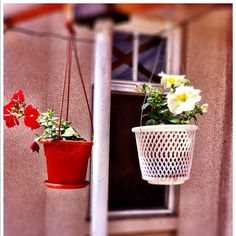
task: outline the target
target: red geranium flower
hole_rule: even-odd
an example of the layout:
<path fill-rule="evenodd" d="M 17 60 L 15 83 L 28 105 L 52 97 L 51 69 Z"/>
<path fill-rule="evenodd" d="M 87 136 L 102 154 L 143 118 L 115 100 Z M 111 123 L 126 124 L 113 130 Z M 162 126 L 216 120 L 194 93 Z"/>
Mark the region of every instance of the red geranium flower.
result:
<path fill-rule="evenodd" d="M 8 104 L 4 106 L 4 119 L 6 122 L 6 126 L 10 128 L 16 126 L 14 125 L 19 125 L 19 121 L 12 109 L 12 107 L 14 104 L 14 102 L 12 102 L 8 103 Z"/>
<path fill-rule="evenodd" d="M 39 128 L 40 126 L 40 125 L 37 121 L 37 119 L 39 115 L 39 113 L 37 109 L 35 109 L 32 105 L 28 105 L 24 110 L 24 116 L 25 114 L 24 121 L 24 122 L 26 126 L 31 128 L 32 130 L 35 129 Z"/>
<path fill-rule="evenodd" d="M 11 99 L 12 102 L 17 102 L 21 104 L 22 103 L 25 101 L 24 95 L 22 90 L 20 90 L 14 94 Z"/>

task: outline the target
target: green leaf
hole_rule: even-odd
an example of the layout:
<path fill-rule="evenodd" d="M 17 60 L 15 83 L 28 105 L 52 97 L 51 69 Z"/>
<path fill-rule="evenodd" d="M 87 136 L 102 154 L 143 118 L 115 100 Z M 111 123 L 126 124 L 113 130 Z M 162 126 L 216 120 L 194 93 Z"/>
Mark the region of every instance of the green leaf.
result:
<path fill-rule="evenodd" d="M 61 136 L 67 137 L 78 136 L 79 135 L 78 132 L 77 132 L 71 127 L 67 129 L 66 129 L 63 135 Z"/>
<path fill-rule="evenodd" d="M 144 84 L 142 84 L 142 90 L 145 91 L 146 91 L 147 86 L 144 82 Z"/>
<path fill-rule="evenodd" d="M 168 110 L 170 109 L 162 109 L 164 110 L 160 110 L 159 113 L 162 114 L 170 111 Z"/>
<path fill-rule="evenodd" d="M 176 124 L 181 124 L 181 120 L 177 118 L 172 118 L 168 120 L 170 121 L 169 122 Z"/>
<path fill-rule="evenodd" d="M 160 119 L 159 118 L 159 116 L 154 112 L 150 112 L 147 114 L 149 118 L 156 120 Z"/>
<path fill-rule="evenodd" d="M 188 120 L 181 120 L 181 124 L 189 124 L 191 122 Z"/>
<path fill-rule="evenodd" d="M 155 125 L 156 124 L 155 120 L 151 119 L 149 120 L 144 124 L 147 125 Z"/>

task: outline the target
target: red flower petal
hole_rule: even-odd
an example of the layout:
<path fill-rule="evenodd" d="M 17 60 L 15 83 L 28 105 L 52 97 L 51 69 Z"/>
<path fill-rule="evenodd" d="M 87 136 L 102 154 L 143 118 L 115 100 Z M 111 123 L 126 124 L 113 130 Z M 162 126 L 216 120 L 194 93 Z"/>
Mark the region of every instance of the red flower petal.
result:
<path fill-rule="evenodd" d="M 4 115 L 8 115 L 9 114 L 13 111 L 12 108 L 15 103 L 16 102 L 11 102 L 13 101 L 10 102 L 4 106 Z"/>
<path fill-rule="evenodd" d="M 22 103 L 25 101 L 24 95 L 22 90 L 20 90 L 14 94 L 11 99 L 11 101 L 15 102 Z"/>
<path fill-rule="evenodd" d="M 6 126 L 10 128 L 16 126 L 14 125 L 19 125 L 19 121 L 15 114 L 14 115 L 13 106 L 15 103 L 16 102 L 11 102 L 13 101 L 10 102 L 6 105 L 4 107 L 4 119 L 6 122 Z"/>
<path fill-rule="evenodd" d="M 15 115 L 10 115 L 5 118 L 4 116 L 4 118 L 6 122 L 6 126 L 9 128 L 13 127 L 17 125 L 19 125 L 19 121 Z"/>
<path fill-rule="evenodd" d="M 28 116 L 32 118 L 37 119 L 39 115 L 39 114 L 38 110 L 31 105 L 28 105 L 24 110 L 24 115 L 27 116 Z"/>
<path fill-rule="evenodd" d="M 24 116 L 25 114 L 24 121 L 24 122 L 26 126 L 31 128 L 32 130 L 35 129 L 39 128 L 40 126 L 40 125 L 37 121 L 37 119 L 39 115 L 39 114 L 38 110 L 31 105 L 28 105 L 24 110 Z"/>
<path fill-rule="evenodd" d="M 40 124 L 36 121 L 37 120 L 33 118 L 28 116 L 26 116 L 25 115 L 24 120 L 25 125 L 33 130 L 34 129 L 36 129 L 40 127 Z"/>
<path fill-rule="evenodd" d="M 35 120 L 36 121 L 32 121 L 31 124 L 31 128 L 32 130 L 36 129 L 40 127 L 40 124 Z"/>

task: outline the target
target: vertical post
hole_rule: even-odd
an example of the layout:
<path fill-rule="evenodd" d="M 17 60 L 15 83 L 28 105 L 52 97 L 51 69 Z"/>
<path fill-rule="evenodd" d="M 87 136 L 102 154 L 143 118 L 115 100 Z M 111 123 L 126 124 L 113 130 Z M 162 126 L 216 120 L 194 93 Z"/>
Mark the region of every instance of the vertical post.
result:
<path fill-rule="evenodd" d="M 138 36 L 139 36 L 138 32 L 136 32 L 134 33 L 133 48 L 133 62 L 132 60 L 133 64 L 132 62 L 133 72 L 133 81 L 137 81 L 138 79 L 138 64 L 139 48 L 139 40 Z"/>
<path fill-rule="evenodd" d="M 94 107 L 93 111 L 94 117 L 94 141 L 92 163 L 92 197 L 91 216 L 92 220 L 91 227 L 91 236 L 107 236 L 107 217 L 108 195 L 109 147 L 110 125 L 110 109 L 111 73 L 112 39 L 112 23 L 109 21 L 98 21 L 95 27 L 96 31 L 95 40 L 95 65 L 94 72 L 95 70 L 94 79 Z"/>

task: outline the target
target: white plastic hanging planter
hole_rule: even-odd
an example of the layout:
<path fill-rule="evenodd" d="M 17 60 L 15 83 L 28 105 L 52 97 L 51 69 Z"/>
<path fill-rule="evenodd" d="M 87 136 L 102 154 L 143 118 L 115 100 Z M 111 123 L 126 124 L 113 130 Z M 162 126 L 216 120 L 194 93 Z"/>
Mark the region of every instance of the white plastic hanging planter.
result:
<path fill-rule="evenodd" d="M 133 128 L 132 131 L 135 133 L 139 159 L 140 169 L 141 167 L 142 178 L 147 181 L 151 184 L 164 185 L 172 185 L 181 184 L 190 178 L 190 174 L 192 163 L 195 139 L 195 134 L 198 127 L 195 125 L 155 125 L 153 126 L 142 126 Z"/>

